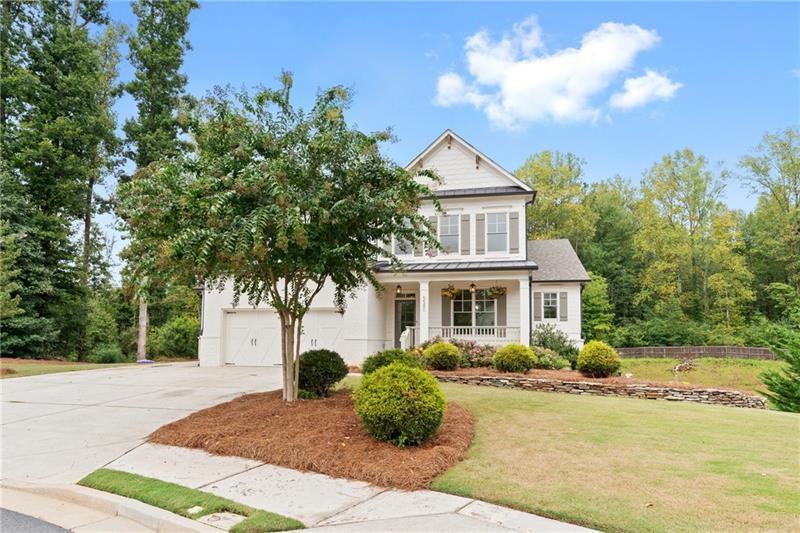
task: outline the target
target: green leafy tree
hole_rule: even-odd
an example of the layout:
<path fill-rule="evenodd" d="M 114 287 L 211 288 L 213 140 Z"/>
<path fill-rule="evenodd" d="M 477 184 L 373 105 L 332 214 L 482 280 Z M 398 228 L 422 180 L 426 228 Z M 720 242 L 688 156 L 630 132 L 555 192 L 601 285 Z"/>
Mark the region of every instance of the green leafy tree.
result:
<path fill-rule="evenodd" d="M 536 201 L 528 210 L 527 216 L 529 237 L 542 239 L 557 238 L 568 238 L 575 249 L 580 253 L 583 244 L 592 237 L 597 216 L 584 203 L 583 167 L 585 162 L 573 154 L 546 150 L 530 156 L 514 174 L 537 191 Z"/>
<path fill-rule="evenodd" d="M 179 134 L 186 128 L 179 110 L 187 81 L 186 76 L 180 72 L 185 52 L 191 48 L 186 36 L 189 29 L 188 15 L 200 4 L 195 0 L 181 0 L 166 2 L 158 0 L 139 0 L 131 5 L 137 20 L 136 30 L 128 39 L 129 59 L 135 70 L 135 78 L 125 86 L 137 104 L 137 117 L 126 121 L 123 128 L 131 149 L 128 154 L 137 167 L 132 179 L 146 179 L 155 169 L 150 167 L 180 155 L 186 147 Z M 147 355 L 148 302 L 152 300 L 158 285 L 165 281 L 159 277 L 159 269 L 152 251 L 157 244 L 134 238 L 124 253 L 127 263 L 125 274 L 135 287 L 139 309 L 138 322 L 137 359 L 142 361 Z"/>
<path fill-rule="evenodd" d="M 611 331 L 614 317 L 608 293 L 608 285 L 604 277 L 590 272 L 591 281 L 586 284 L 582 292 L 582 328 L 588 340 L 602 340 L 608 336 Z"/>
<path fill-rule="evenodd" d="M 720 198 L 724 188 L 724 174 L 716 175 L 707 168 L 707 161 L 687 148 L 665 156 L 648 171 L 642 185 L 643 199 L 637 211 L 641 222 L 641 228 L 635 239 L 641 258 L 645 264 L 638 301 L 651 306 L 660 314 L 666 305 L 678 305 L 690 318 L 702 320 L 710 308 L 709 289 L 711 232 L 713 220 L 724 210 Z"/>
<path fill-rule="evenodd" d="M 20 306 L 21 297 L 18 293 L 20 286 L 17 280 L 21 271 L 15 265 L 21 253 L 17 244 L 18 236 L 9 233 L 9 222 L 1 221 L 0 226 L 0 319 L 5 320 L 19 315 L 23 312 Z"/>
<path fill-rule="evenodd" d="M 634 302 L 638 292 L 642 265 L 638 258 L 634 238 L 639 228 L 639 222 L 635 212 L 637 197 L 635 190 L 628 184 L 617 178 L 616 179 L 593 184 L 585 199 L 585 204 L 597 217 L 594 236 L 581 247 L 579 255 L 584 265 L 588 270 L 605 278 L 608 285 L 608 293 L 616 320 L 627 321 L 641 316 Z"/>
<path fill-rule="evenodd" d="M 796 128 L 787 128 L 780 132 L 765 135 L 761 143 L 748 155 L 741 159 L 740 166 L 743 172 L 739 178 L 759 195 L 755 210 L 746 217 L 743 224 L 743 237 L 746 243 L 748 267 L 753 271 L 758 308 L 772 318 L 777 314 L 766 288 L 772 283 L 780 283 L 792 286 L 796 291 L 800 291 L 800 204 L 800 131 Z"/>
<path fill-rule="evenodd" d="M 347 125 L 343 113 L 350 101 L 350 92 L 339 86 L 320 92 L 310 111 L 297 110 L 290 104 L 291 75 L 284 74 L 279 90 L 260 90 L 255 96 L 218 89 L 201 106 L 192 119 L 191 135 L 197 145 L 195 154 L 176 157 L 146 179 L 135 179 L 126 185 L 124 208 L 135 237 L 164 243 L 159 248 L 170 265 L 191 270 L 212 287 L 221 287 L 230 280 L 237 301 L 243 294 L 252 306 L 266 301 L 280 317 L 284 400 L 291 402 L 297 399 L 299 348 L 303 319 L 314 299 L 327 282 L 335 288 L 335 304 L 344 309 L 347 295 L 366 282 L 381 290 L 373 272 L 376 258 L 392 235 L 415 243 L 436 246 L 426 219 L 418 214 L 420 202 L 431 190 L 417 182 L 412 174 L 381 155 L 378 144 L 391 138 L 387 132 L 365 134 Z M 425 171 L 420 174 L 437 180 L 435 173 Z M 392 255 L 393 264 L 400 266 L 399 260 Z"/>
<path fill-rule="evenodd" d="M 706 319 L 716 324 L 722 325 L 730 332 L 735 328 L 743 325 L 746 314 L 755 298 L 752 288 L 753 275 L 749 270 L 742 250 L 743 244 L 736 218 L 733 213 L 727 212 L 720 215 L 712 222 L 708 263 L 709 314 Z"/>
<path fill-rule="evenodd" d="M 86 185 L 98 171 L 98 152 L 109 130 L 107 103 L 101 98 L 102 68 L 98 42 L 92 35 L 108 23 L 103 1 L 85 0 L 71 6 L 65 2 L 2 2 L 2 47 L 3 85 L 0 114 L 2 162 L 3 218 L 8 224 L 10 233 L 19 235 L 18 292 L 23 313 L 5 320 L 0 335 L 3 353 L 21 356 L 50 356 L 58 354 L 82 353 L 86 319 L 87 293 L 80 283 L 80 262 L 77 248 L 71 238 L 72 228 L 85 214 Z"/>

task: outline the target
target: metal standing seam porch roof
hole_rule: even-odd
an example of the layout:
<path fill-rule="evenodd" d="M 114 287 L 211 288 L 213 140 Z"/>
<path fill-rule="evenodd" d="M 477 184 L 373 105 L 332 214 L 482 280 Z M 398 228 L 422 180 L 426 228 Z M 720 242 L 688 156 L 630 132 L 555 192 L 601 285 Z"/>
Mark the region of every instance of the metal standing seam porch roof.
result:
<path fill-rule="evenodd" d="M 406 263 L 401 270 L 394 271 L 389 261 L 379 261 L 376 266 L 376 271 L 380 273 L 397 272 L 445 272 L 529 270 L 533 282 L 587 282 L 591 279 L 567 238 L 552 240 L 532 240 L 527 242 L 527 260 L 471 261 L 435 261 Z"/>
<path fill-rule="evenodd" d="M 386 261 L 377 262 L 376 269 L 377 273 L 392 272 L 446 272 L 469 271 L 499 271 L 522 270 L 534 270 L 538 269 L 538 265 L 534 261 L 526 260 L 509 260 L 505 261 L 462 261 L 444 262 L 406 263 L 402 270 L 393 270 L 392 265 Z"/>

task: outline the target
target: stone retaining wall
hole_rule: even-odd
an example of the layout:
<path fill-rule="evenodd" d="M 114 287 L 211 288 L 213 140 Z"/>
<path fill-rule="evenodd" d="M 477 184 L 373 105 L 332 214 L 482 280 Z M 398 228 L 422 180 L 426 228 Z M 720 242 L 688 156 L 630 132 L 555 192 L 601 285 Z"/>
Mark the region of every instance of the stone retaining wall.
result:
<path fill-rule="evenodd" d="M 649 347 L 616 348 L 622 358 L 673 358 L 680 359 L 694 357 L 735 358 L 754 359 L 776 359 L 775 355 L 769 348 L 757 347 L 725 346 L 653 346 Z"/>
<path fill-rule="evenodd" d="M 768 404 L 764 398 L 733 390 L 661 387 L 649 385 L 594 382 L 588 381 L 570 381 L 551 379 L 504 376 L 464 376 L 442 372 L 432 372 L 439 381 L 464 384 L 574 394 L 630 397 L 646 399 L 693 402 L 697 403 L 723 405 L 734 407 L 766 409 Z"/>

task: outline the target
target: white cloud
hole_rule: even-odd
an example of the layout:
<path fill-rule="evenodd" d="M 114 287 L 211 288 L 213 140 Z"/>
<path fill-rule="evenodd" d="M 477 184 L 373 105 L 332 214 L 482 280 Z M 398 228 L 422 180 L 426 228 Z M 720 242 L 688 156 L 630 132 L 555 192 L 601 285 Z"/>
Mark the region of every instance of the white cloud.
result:
<path fill-rule="evenodd" d="M 479 31 L 467 39 L 464 48 L 470 81 L 452 71 L 439 76 L 435 103 L 445 107 L 468 104 L 484 111 L 493 125 L 506 128 L 518 127 L 525 123 L 546 120 L 561 122 L 582 121 L 595 121 L 603 116 L 603 110 L 592 102 L 626 71 L 631 68 L 637 55 L 655 45 L 660 39 L 656 32 L 634 25 L 606 22 L 584 35 L 578 48 L 570 47 L 551 52 L 545 49 L 540 25 L 534 16 L 512 26 L 511 31 L 495 42 L 486 30 Z"/>
<path fill-rule="evenodd" d="M 634 78 L 629 78 L 625 80 L 623 90 L 612 95 L 609 103 L 612 107 L 624 110 L 627 110 L 644 105 L 652 101 L 659 100 L 668 100 L 672 98 L 678 89 L 682 87 L 681 83 L 673 82 L 667 77 L 652 70 L 647 69 L 645 75 Z"/>

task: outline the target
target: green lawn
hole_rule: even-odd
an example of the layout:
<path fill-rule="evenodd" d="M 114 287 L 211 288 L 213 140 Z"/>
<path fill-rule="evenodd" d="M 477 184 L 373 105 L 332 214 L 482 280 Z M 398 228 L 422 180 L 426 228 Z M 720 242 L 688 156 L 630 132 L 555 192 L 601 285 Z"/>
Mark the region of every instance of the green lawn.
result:
<path fill-rule="evenodd" d="M 753 392 L 764 389 L 759 375 L 766 370 L 779 369 L 784 365 L 784 361 L 724 358 L 699 358 L 695 360 L 696 369 L 680 373 L 680 382 L 711 387 L 729 388 Z M 632 373 L 634 378 L 648 380 L 673 381 L 672 369 L 682 360 L 675 359 L 653 358 L 643 358 L 641 359 L 623 359 L 621 374 Z"/>
<path fill-rule="evenodd" d="M 800 530 L 800 416 L 781 412 L 632 399 L 531 392 L 450 384 L 442 385 L 447 397 L 468 408 L 476 417 L 476 435 L 467 459 L 433 481 L 433 489 L 475 498 L 603 530 L 624 531 L 713 531 Z"/>
<path fill-rule="evenodd" d="M 129 365 L 131 363 L 111 364 L 77 363 L 57 361 L 17 359 L 9 358 L 2 358 L 0 361 L 0 368 L 2 371 L 0 378 L 12 378 L 71 371 L 88 370 Z"/>
<path fill-rule="evenodd" d="M 231 529 L 231 533 L 255 533 L 301 529 L 305 526 L 299 521 L 266 511 L 255 509 L 209 493 L 148 477 L 109 469 L 100 469 L 83 478 L 78 484 L 138 500 L 188 518 L 196 519 L 209 514 L 220 512 L 229 512 L 249 517 Z M 195 514 L 188 511 L 195 507 L 203 508 Z"/>

